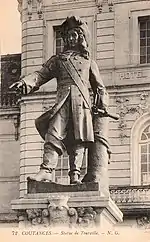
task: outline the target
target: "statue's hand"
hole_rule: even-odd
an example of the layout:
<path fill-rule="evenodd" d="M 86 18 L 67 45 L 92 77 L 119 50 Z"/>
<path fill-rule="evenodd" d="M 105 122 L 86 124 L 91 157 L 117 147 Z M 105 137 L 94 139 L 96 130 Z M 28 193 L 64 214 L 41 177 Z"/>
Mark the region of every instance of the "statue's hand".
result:
<path fill-rule="evenodd" d="M 108 108 L 109 102 L 109 98 L 108 93 L 105 88 L 101 90 L 99 90 L 99 91 L 101 102 L 102 108 L 105 110 L 109 109 Z"/>
<path fill-rule="evenodd" d="M 24 81 L 22 80 L 21 80 L 17 82 L 12 84 L 12 85 L 8 88 L 14 90 L 20 94 L 22 95 L 26 95 L 27 93 L 27 87 Z"/>
<path fill-rule="evenodd" d="M 109 99 L 108 94 L 105 88 L 99 88 L 98 86 L 95 96 L 94 101 L 94 105 L 95 109 L 100 109 L 104 111 L 105 112 L 109 111 L 108 110 Z"/>

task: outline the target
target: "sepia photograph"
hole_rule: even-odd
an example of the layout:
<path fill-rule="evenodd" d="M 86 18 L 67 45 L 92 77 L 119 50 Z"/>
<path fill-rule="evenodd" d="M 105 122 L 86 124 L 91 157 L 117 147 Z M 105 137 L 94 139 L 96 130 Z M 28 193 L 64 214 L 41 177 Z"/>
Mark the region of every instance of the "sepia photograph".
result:
<path fill-rule="evenodd" d="M 11 241 L 28 241 L 32 239 L 37 241 L 60 240 L 100 241 L 149 241 L 150 237 L 150 73 L 150 0 L 141 0 L 0 0 L 0 237 L 4 242 L 9 235 Z"/>

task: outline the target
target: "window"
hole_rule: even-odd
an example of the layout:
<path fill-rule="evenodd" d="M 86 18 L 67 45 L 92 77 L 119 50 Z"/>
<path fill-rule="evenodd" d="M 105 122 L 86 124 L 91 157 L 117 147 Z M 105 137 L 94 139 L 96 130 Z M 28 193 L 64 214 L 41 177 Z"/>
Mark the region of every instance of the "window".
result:
<path fill-rule="evenodd" d="M 9 89 L 10 85 L 11 85 L 19 80 L 21 73 L 21 54 L 13 54 L 9 55 L 5 55 L 1 56 L 1 96 L 1 106 L 5 108 L 9 108 L 15 106 L 17 106 L 17 101 L 19 97 L 18 92 L 17 94 L 15 90 L 11 90 Z"/>
<path fill-rule="evenodd" d="M 54 27 L 55 34 L 56 44 L 56 54 L 58 54 L 63 51 L 64 45 L 63 39 L 62 39 L 60 30 L 60 26 L 56 26 L 58 27 Z"/>
<path fill-rule="evenodd" d="M 146 112 L 136 120 L 132 127 L 131 134 L 131 145 L 130 149 L 131 153 L 131 185 L 142 185 L 149 183 L 150 185 L 150 177 L 149 179 L 150 173 L 149 169 L 150 165 L 150 117 L 150 113 Z"/>
<path fill-rule="evenodd" d="M 140 30 L 140 64 L 149 63 L 150 63 L 150 16 L 145 16 L 147 17 L 141 17 L 139 18 Z"/>
<path fill-rule="evenodd" d="M 69 182 L 68 172 L 69 170 L 69 162 L 67 154 L 63 155 L 65 156 L 61 156 L 59 157 L 57 167 L 55 171 L 55 182 L 63 184 L 68 184 Z"/>
<path fill-rule="evenodd" d="M 141 184 L 149 184 L 150 182 L 150 125 L 146 127 L 143 132 L 141 136 L 140 145 L 140 151 L 141 157 L 140 155 L 141 163 Z"/>
<path fill-rule="evenodd" d="M 55 172 L 55 182 L 63 184 L 69 184 L 69 180 L 70 180 L 68 175 L 69 169 L 69 159 L 67 154 L 67 153 L 63 155 L 65 156 L 60 156 L 58 160 L 58 162 Z M 81 172 L 81 181 L 82 179 L 86 173 L 87 169 L 86 166 L 87 168 L 87 150 L 86 153 L 82 163 Z"/>

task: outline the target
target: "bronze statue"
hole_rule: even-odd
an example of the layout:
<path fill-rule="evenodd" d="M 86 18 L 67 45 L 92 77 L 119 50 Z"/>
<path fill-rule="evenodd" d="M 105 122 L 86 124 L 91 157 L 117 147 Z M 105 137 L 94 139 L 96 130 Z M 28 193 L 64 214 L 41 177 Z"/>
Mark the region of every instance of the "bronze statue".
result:
<path fill-rule="evenodd" d="M 71 184 L 76 184 L 80 182 L 80 171 L 86 148 L 89 148 L 94 142 L 94 136 L 92 110 L 89 89 L 89 83 L 90 85 L 95 97 L 98 92 L 99 103 L 97 108 L 101 109 L 100 113 L 108 115 L 107 111 L 108 101 L 108 95 L 100 76 L 98 66 L 91 58 L 89 48 L 90 40 L 90 36 L 87 24 L 79 18 L 73 16 L 66 19 L 61 26 L 61 32 L 64 43 L 64 51 L 57 55 L 52 56 L 43 66 L 40 70 L 33 73 L 23 78 L 10 88 L 15 88 L 20 89 L 23 94 L 33 93 L 34 91 L 38 90 L 40 86 L 54 78 L 57 78 L 57 94 L 55 104 L 52 108 L 35 120 L 36 127 L 42 137 L 45 141 L 44 146 L 43 162 L 40 167 L 40 170 L 36 176 L 31 179 L 39 181 L 46 180 L 51 181 L 52 177 L 52 171 L 57 167 L 58 156 L 67 151 L 69 158 L 70 169 L 69 174 Z M 88 175 L 83 181 L 94 181 L 94 177 L 90 180 Z M 105 148 L 108 150 L 107 143 Z"/>

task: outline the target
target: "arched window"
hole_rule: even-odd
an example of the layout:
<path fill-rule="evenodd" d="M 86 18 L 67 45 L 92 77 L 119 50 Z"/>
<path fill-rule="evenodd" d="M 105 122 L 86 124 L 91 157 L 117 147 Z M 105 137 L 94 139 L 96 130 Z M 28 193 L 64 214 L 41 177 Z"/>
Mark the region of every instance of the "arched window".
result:
<path fill-rule="evenodd" d="M 148 125 L 144 130 L 141 135 L 139 146 L 140 146 L 140 156 L 141 172 L 141 183 L 142 185 L 146 184 L 150 184 L 150 125 Z"/>
<path fill-rule="evenodd" d="M 136 120 L 132 128 L 131 133 L 131 160 L 131 185 L 141 185 L 150 184 L 150 113 L 144 113 L 141 117 Z"/>

